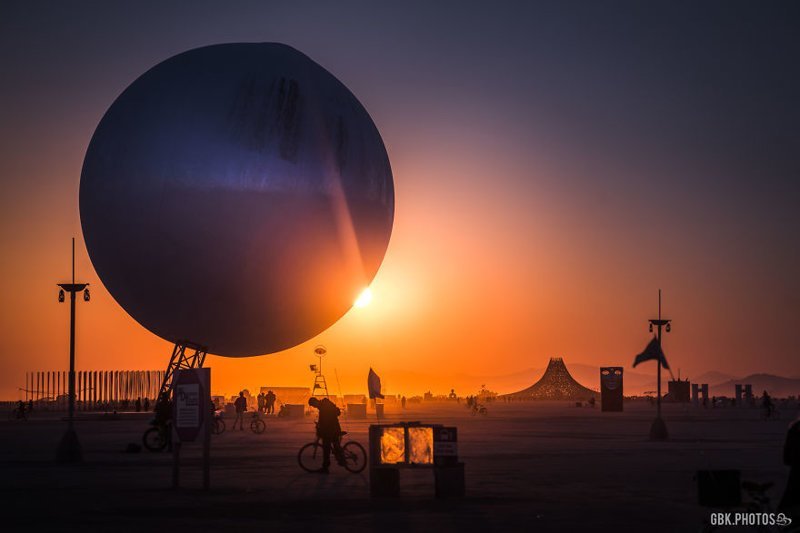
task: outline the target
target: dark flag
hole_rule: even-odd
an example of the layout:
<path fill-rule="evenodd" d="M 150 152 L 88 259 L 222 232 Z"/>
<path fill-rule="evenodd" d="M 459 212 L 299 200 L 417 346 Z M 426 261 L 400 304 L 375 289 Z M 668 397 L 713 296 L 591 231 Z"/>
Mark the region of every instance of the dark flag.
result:
<path fill-rule="evenodd" d="M 370 368 L 368 376 L 368 384 L 369 398 L 372 399 L 379 398 L 383 400 L 384 396 L 381 392 L 381 384 L 379 376 Z"/>
<path fill-rule="evenodd" d="M 660 360 L 661 364 L 665 369 L 670 370 L 664 354 L 656 337 L 654 337 L 648 344 L 643 352 L 636 356 L 633 365 L 635 367 L 642 362 L 650 360 Z"/>

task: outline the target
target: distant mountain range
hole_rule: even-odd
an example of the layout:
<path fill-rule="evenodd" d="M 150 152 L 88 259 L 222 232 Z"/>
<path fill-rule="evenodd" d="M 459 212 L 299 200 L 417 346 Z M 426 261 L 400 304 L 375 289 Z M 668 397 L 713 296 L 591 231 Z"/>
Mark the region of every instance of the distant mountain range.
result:
<path fill-rule="evenodd" d="M 738 379 L 729 380 L 709 387 L 711 395 L 733 397 L 735 394 L 735 384 L 751 384 L 753 389 L 753 395 L 760 396 L 765 390 L 772 396 L 779 397 L 800 396 L 800 379 L 796 378 L 788 378 L 769 374 L 760 373 L 754 374 Z"/>
<path fill-rule="evenodd" d="M 476 393 L 482 385 L 501 394 L 517 392 L 530 386 L 540 379 L 546 370 L 542 368 L 530 368 L 506 374 L 481 377 L 460 373 L 443 376 L 405 370 L 384 372 L 381 376 L 384 386 L 384 392 L 391 394 L 412 389 L 430 390 L 436 393 L 446 393 L 453 387 L 460 396 Z M 791 378 L 762 373 L 739 377 L 716 371 L 710 371 L 695 376 L 682 374 L 681 379 L 689 379 L 692 383 L 709 384 L 709 395 L 734 397 L 736 384 L 752 384 L 753 394 L 760 395 L 766 389 L 772 396 L 783 397 L 792 395 L 800 396 L 800 377 Z M 649 365 L 646 373 L 632 370 L 628 367 L 624 367 L 623 382 L 625 395 L 634 395 L 656 390 L 655 365 Z M 578 363 L 572 364 L 565 362 L 570 374 L 581 384 L 593 390 L 599 390 L 599 366 Z M 668 371 L 662 371 L 662 391 L 666 393 L 670 375 Z"/>

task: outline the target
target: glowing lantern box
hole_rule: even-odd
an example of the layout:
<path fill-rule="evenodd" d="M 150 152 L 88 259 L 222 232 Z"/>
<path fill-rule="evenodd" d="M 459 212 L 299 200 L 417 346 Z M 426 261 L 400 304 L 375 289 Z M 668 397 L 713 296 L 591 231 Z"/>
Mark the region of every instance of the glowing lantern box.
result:
<path fill-rule="evenodd" d="M 449 427 L 412 422 L 386 425 L 371 425 L 369 429 L 369 440 L 371 464 L 370 475 L 370 488 L 372 496 L 399 496 L 399 468 L 432 468 L 434 472 L 437 497 L 464 496 L 464 475 L 463 463 L 458 462 L 457 441 L 457 431 L 455 427 Z"/>

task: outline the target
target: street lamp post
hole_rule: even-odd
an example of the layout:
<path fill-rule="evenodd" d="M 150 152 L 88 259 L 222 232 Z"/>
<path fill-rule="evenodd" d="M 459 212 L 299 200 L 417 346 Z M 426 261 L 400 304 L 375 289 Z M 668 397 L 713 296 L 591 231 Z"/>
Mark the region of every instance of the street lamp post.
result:
<path fill-rule="evenodd" d="M 83 291 L 84 295 L 84 301 L 90 301 L 88 283 L 75 283 L 75 241 L 73 237 L 72 242 L 72 283 L 64 283 L 56 284 L 60 287 L 59 296 L 59 302 L 64 302 L 64 292 L 70 293 L 70 355 L 68 381 L 68 427 L 57 449 L 57 461 L 61 463 L 77 463 L 82 462 L 82 450 L 74 426 L 75 394 L 75 325 L 76 303 L 76 293 Z"/>
<path fill-rule="evenodd" d="M 668 432 L 664 421 L 661 416 L 661 368 L 663 355 L 660 355 L 657 365 L 657 416 L 651 425 L 650 436 L 650 440 L 668 440 Z M 655 325 L 657 329 L 657 341 L 659 349 L 659 354 L 663 354 L 661 342 L 662 336 L 662 327 L 666 332 L 670 332 L 671 328 L 671 319 L 662 319 L 661 312 L 661 291 L 659 288 L 658 318 L 649 320 L 651 333 Z"/>

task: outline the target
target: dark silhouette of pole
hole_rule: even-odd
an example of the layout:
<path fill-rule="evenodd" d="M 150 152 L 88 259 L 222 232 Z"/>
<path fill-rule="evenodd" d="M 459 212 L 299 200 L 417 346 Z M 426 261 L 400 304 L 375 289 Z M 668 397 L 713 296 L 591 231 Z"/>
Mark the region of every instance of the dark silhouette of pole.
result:
<path fill-rule="evenodd" d="M 64 463 L 82 462 L 82 450 L 74 426 L 75 396 L 76 392 L 75 381 L 75 326 L 76 304 L 76 293 L 84 291 L 84 301 L 89 301 L 88 283 L 75 283 L 75 240 L 73 237 L 72 242 L 72 283 L 57 284 L 61 289 L 58 300 L 63 303 L 65 291 L 70 293 L 70 329 L 68 389 L 68 427 L 59 445 L 57 452 L 57 461 Z"/>
<path fill-rule="evenodd" d="M 662 345 L 662 327 L 666 326 L 666 331 L 669 332 L 671 320 L 662 318 L 661 311 L 661 289 L 659 289 L 658 310 L 658 318 L 649 320 L 650 324 L 650 330 L 655 325 L 657 329 L 657 342 L 659 349 L 659 359 L 657 363 L 657 415 L 651 426 L 650 435 L 651 440 L 668 440 L 668 435 L 666 425 L 661 416 L 661 368 L 663 361 L 661 354 L 663 354 Z"/>
<path fill-rule="evenodd" d="M 75 394 L 75 309 L 75 291 L 70 291 L 70 331 L 69 354 L 69 389 L 68 396 L 69 400 L 68 411 L 68 417 L 69 427 L 72 428 L 74 420 Z M 73 248 L 72 252 L 73 258 L 72 283 L 74 286 L 74 238 L 72 244 Z"/>

